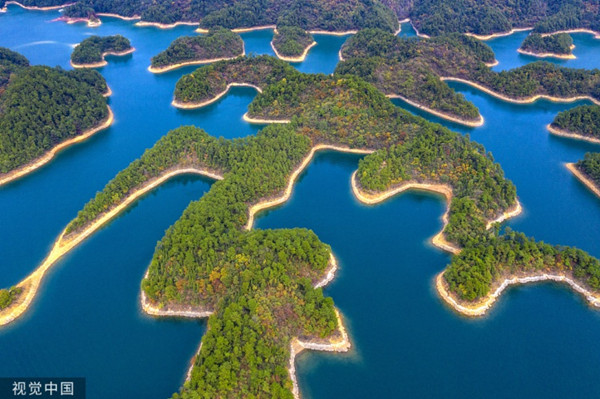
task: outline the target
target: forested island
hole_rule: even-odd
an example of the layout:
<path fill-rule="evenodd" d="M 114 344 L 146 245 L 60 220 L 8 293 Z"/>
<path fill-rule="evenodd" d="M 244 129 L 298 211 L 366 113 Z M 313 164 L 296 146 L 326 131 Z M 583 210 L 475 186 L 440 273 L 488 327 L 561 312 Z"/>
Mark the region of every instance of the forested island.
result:
<path fill-rule="evenodd" d="M 278 58 L 286 61 L 295 62 L 300 62 L 304 60 L 308 52 L 316 43 L 310 33 L 297 26 L 278 26 L 271 44 Z"/>
<path fill-rule="evenodd" d="M 586 153 L 583 160 L 581 160 L 574 164 L 568 164 L 569 169 L 590 189 L 598 196 L 600 197 L 600 153 Z"/>
<path fill-rule="evenodd" d="M 456 34 L 435 37 L 430 39 L 405 39 L 383 31 L 364 29 L 348 40 L 341 49 L 342 62 L 336 67 L 336 73 L 357 75 L 372 83 L 389 96 L 399 96 L 442 117 L 466 124 L 476 124 L 481 120 L 475 107 L 445 84 L 442 80 L 454 80 L 472 85 L 503 100 L 520 103 L 532 102 L 541 96 L 556 101 L 570 101 L 587 98 L 600 103 L 600 70 L 572 69 L 541 61 L 535 62 L 509 71 L 495 72 L 488 67 L 494 61 L 494 54 L 488 46 L 470 37 Z"/>
<path fill-rule="evenodd" d="M 198 36 L 186 36 L 180 37 L 173 41 L 166 50 L 153 57 L 151 61 L 150 71 L 156 73 L 164 72 L 187 65 L 210 63 L 216 61 L 230 59 L 244 55 L 244 43 L 239 34 L 234 33 L 227 29 L 221 28 L 217 28 L 204 35 Z"/>
<path fill-rule="evenodd" d="M 600 143 L 600 106 L 596 105 L 585 105 L 576 107 L 566 111 L 560 112 L 555 118 L 548 128 L 553 134 Z"/>
<path fill-rule="evenodd" d="M 292 397 L 295 393 L 293 367 L 295 346 L 329 350 L 348 350 L 348 344 L 331 298 L 324 297 L 320 287 L 330 279 L 336 265 L 330 248 L 307 229 L 252 230 L 253 213 L 289 197 L 295 179 L 307 165 L 316 150 L 324 148 L 369 153 L 361 161 L 352 181 L 357 195 L 383 199 L 386 193 L 412 186 L 443 193 L 448 197 L 448 212 L 441 235 L 446 248 L 457 254 L 438 279 L 440 294 L 460 312 L 481 316 L 480 304 L 508 279 L 519 275 L 541 280 L 559 276 L 596 295 L 600 284 L 600 262 L 578 249 L 545 244 L 511 231 L 502 233 L 495 223 L 519 211 L 515 188 L 490 153 L 467 137 L 413 115 L 395 105 L 374 86 L 356 76 L 336 74 L 332 76 L 302 74 L 284 62 L 268 56 L 239 58 L 211 64 L 179 79 L 174 98 L 183 105 L 203 106 L 232 84 L 253 84 L 261 90 L 249 107 L 249 117 L 270 120 L 290 120 L 287 124 L 269 125 L 254 136 L 230 140 L 216 138 L 195 127 L 181 127 L 170 132 L 118 175 L 81 210 L 57 241 L 58 256 L 48 255 L 54 261 L 109 220 L 124 206 L 170 176 L 183 173 L 199 173 L 220 178 L 199 201 L 192 202 L 159 243 L 142 284 L 142 306 L 153 314 L 209 316 L 208 327 L 188 380 L 174 398 L 211 397 Z"/>
<path fill-rule="evenodd" d="M 103 96 L 107 93 L 108 88 L 103 77 L 95 71 L 87 70 L 66 71 L 60 68 L 52 68 L 45 66 L 30 66 L 26 58 L 19 54 L 4 48 L 0 48 L 0 184 L 5 183 L 33 170 L 51 159 L 55 151 L 75 140 L 81 139 L 110 124 L 110 111 Z"/>
<path fill-rule="evenodd" d="M 518 51 L 524 54 L 539 57 L 550 57 L 566 59 L 570 59 L 575 58 L 571 50 L 574 48 L 572 37 L 566 33 L 560 33 L 552 35 L 543 35 L 536 33 L 532 33 L 524 40 Z"/>
<path fill-rule="evenodd" d="M 83 41 L 75 47 L 71 55 L 71 66 L 78 68 L 91 68 L 104 66 L 108 64 L 104 59 L 106 55 L 114 55 L 119 56 L 132 53 L 134 49 L 131 45 L 128 39 L 120 35 L 104 36 L 106 37 L 95 36 L 91 36 Z"/>

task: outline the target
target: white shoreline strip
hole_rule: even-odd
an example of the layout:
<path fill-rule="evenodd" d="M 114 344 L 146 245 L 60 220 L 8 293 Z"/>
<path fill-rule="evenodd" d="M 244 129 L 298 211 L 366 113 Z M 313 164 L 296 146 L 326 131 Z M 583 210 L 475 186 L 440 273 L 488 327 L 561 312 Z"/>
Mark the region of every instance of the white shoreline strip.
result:
<path fill-rule="evenodd" d="M 270 43 L 271 47 L 278 58 L 284 61 L 289 62 L 302 62 L 305 60 L 308 53 L 311 48 L 317 45 L 317 42 L 313 40 L 313 41 L 310 45 L 305 48 L 302 54 L 297 57 L 290 57 L 282 55 L 278 52 L 274 44 L 273 39 Z"/>
<path fill-rule="evenodd" d="M 566 163 L 565 165 L 574 176 L 589 189 L 597 196 L 600 198 L 600 188 L 581 171 L 577 168 L 575 163 Z"/>
<path fill-rule="evenodd" d="M 163 67 L 153 67 L 151 64 L 148 68 L 148 71 L 152 73 L 158 74 L 163 73 L 177 69 L 183 67 L 193 65 L 201 65 L 213 63 L 221 61 L 233 60 L 234 59 L 245 56 L 245 45 L 242 40 L 242 53 L 238 55 L 231 57 L 225 57 L 209 59 L 188 61 L 180 63 L 168 65 Z"/>
<path fill-rule="evenodd" d="M 46 164 L 52 160 L 56 154 L 65 148 L 89 138 L 98 132 L 108 128 L 114 122 L 114 115 L 110 107 L 107 106 L 108 110 L 108 116 L 101 124 L 71 139 L 61 143 L 51 149 L 39 158 L 23 166 L 4 175 L 0 175 L 0 186 L 20 178 L 32 172 Z"/>
<path fill-rule="evenodd" d="M 75 4 L 74 2 L 70 3 L 66 3 L 62 5 L 51 6 L 43 7 L 30 6 L 26 6 L 16 1 L 8 1 L 5 3 L 5 7 L 8 5 L 16 5 L 22 8 L 27 10 L 40 11 L 50 11 L 60 9 Z"/>
<path fill-rule="evenodd" d="M 507 32 L 493 33 L 495 34 L 485 35 L 481 35 L 470 33 L 465 33 L 465 35 L 470 36 L 479 40 L 485 41 L 496 38 L 501 37 L 508 36 L 518 32 L 528 31 L 533 30 L 533 27 L 528 27 L 524 28 L 515 28 Z"/>
<path fill-rule="evenodd" d="M 124 56 L 132 53 L 136 50 L 132 46 L 131 48 L 120 52 L 111 51 L 107 51 L 102 53 L 102 61 L 96 63 L 84 64 L 77 64 L 70 61 L 70 65 L 74 68 L 95 68 L 102 67 L 108 65 L 108 63 L 105 59 L 106 55 L 119 56 Z"/>
<path fill-rule="evenodd" d="M 186 103 L 180 102 L 174 99 L 171 104 L 176 108 L 185 109 L 191 109 L 200 108 L 211 104 L 217 101 L 222 97 L 226 95 L 231 87 L 249 87 L 254 88 L 257 92 L 262 93 L 262 89 L 255 85 L 248 83 L 231 83 L 227 85 L 225 90 L 214 97 L 210 99 L 200 103 Z"/>
<path fill-rule="evenodd" d="M 570 132 L 565 130 L 554 127 L 550 124 L 548 124 L 547 129 L 550 133 L 554 135 L 573 139 L 593 143 L 600 144 L 600 139 L 598 138 L 590 137 L 575 133 Z"/>
<path fill-rule="evenodd" d="M 561 59 L 565 60 L 576 59 L 576 56 L 573 54 L 567 54 L 545 53 L 536 53 L 524 50 L 520 48 L 516 50 L 521 54 L 534 57 L 541 58 L 554 58 Z"/>
<path fill-rule="evenodd" d="M 483 116 L 479 115 L 479 119 L 476 121 L 472 121 L 461 119 L 457 117 L 438 111 L 432 109 L 420 104 L 410 100 L 405 97 L 398 94 L 387 94 L 386 97 L 394 99 L 394 98 L 399 99 L 421 110 L 446 120 L 466 126 L 471 127 L 478 127 L 484 125 L 484 120 Z"/>

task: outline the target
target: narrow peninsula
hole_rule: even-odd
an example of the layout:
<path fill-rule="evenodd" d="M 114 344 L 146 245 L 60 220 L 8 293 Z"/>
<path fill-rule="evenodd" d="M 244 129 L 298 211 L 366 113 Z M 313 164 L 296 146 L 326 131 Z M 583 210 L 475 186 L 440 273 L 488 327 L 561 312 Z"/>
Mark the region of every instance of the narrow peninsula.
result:
<path fill-rule="evenodd" d="M 305 58 L 311 48 L 317 44 L 310 33 L 297 26 L 278 26 L 273 39 L 271 45 L 277 57 L 285 61 L 292 62 L 302 62 Z"/>
<path fill-rule="evenodd" d="M 244 55 L 244 43 L 239 35 L 227 29 L 219 28 L 210 31 L 208 34 L 199 36 L 188 36 L 180 37 L 171 43 L 167 49 L 152 58 L 149 71 L 155 73 L 161 73 L 189 65 L 194 65 L 205 64 L 225 60 L 229 60 Z"/>
<path fill-rule="evenodd" d="M 106 103 L 104 95 L 109 91 L 104 78 L 94 70 L 80 70 L 70 71 L 44 66 L 29 66 L 28 60 L 21 55 L 4 48 L 0 49 L 0 185 L 13 181 L 35 170 L 50 161 L 57 152 L 66 147 L 87 138 L 110 125 L 112 121 L 112 114 Z"/>
<path fill-rule="evenodd" d="M 128 39 L 120 35 L 104 36 L 106 37 L 95 36 L 91 36 L 83 41 L 75 47 L 71 55 L 71 66 L 75 68 L 95 68 L 107 65 L 105 58 L 106 55 L 123 56 L 131 53 L 135 50 L 131 45 Z"/>

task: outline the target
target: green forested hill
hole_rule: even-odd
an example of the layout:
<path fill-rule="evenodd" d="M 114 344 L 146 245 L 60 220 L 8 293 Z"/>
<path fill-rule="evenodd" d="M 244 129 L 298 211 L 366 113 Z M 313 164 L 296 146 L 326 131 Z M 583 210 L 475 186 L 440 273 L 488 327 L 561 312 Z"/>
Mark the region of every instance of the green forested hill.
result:
<path fill-rule="evenodd" d="M 78 65 L 94 64 L 102 62 L 104 59 L 103 53 L 109 52 L 120 53 L 131 49 L 132 48 L 129 40 L 121 35 L 114 35 L 105 37 L 95 36 L 91 36 L 82 41 L 79 45 L 76 46 L 71 55 L 71 62 Z"/>
<path fill-rule="evenodd" d="M 600 139 L 600 106 L 596 105 L 582 105 L 559 113 L 552 122 L 551 126 L 571 133 L 593 138 Z"/>
<path fill-rule="evenodd" d="M 0 71 L 5 70 L 8 59 L 15 60 L 18 66 L 8 82 L 0 88 L 0 173 L 6 173 L 23 165 L 41 156 L 48 150 L 65 140 L 73 137 L 97 125 L 108 116 L 108 109 L 103 95 L 108 89 L 102 76 L 96 72 L 88 70 L 66 71 L 59 68 L 52 68 L 44 66 L 26 67 L 27 60 L 21 56 L 6 49 L 0 49 Z"/>
<path fill-rule="evenodd" d="M 520 48 L 525 51 L 538 54 L 543 53 L 550 53 L 560 55 L 567 55 L 572 53 L 573 39 L 569 34 L 563 33 L 546 36 L 542 36 L 541 34 L 533 33 L 528 36 L 523 42 Z"/>

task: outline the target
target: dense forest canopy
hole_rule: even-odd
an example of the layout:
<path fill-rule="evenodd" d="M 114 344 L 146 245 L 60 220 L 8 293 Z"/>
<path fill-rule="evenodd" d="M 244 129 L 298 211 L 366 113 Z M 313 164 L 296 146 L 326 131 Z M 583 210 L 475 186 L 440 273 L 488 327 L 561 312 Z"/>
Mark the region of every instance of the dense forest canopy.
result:
<path fill-rule="evenodd" d="M 297 57 L 302 55 L 306 48 L 314 42 L 312 35 L 303 29 L 297 26 L 278 26 L 277 31 L 273 39 L 273 45 L 279 54 L 288 57 Z"/>
<path fill-rule="evenodd" d="M 598 187 L 600 187 L 600 153 L 586 153 L 583 160 L 581 160 L 576 163 L 576 167 L 581 171 Z"/>
<path fill-rule="evenodd" d="M 71 62 L 78 65 L 95 64 L 104 61 L 104 53 L 121 53 L 129 50 L 132 48 L 129 40 L 121 35 L 117 35 L 101 37 L 96 35 L 88 37 L 75 47 L 71 55 Z"/>
<path fill-rule="evenodd" d="M 0 173 L 6 173 L 36 159 L 53 147 L 65 140 L 72 138 L 97 125 L 108 116 L 108 110 L 103 94 L 108 90 L 103 77 L 95 71 L 85 70 L 70 71 L 42 66 L 27 66 L 27 59 L 6 49 L 0 49 L 0 71 L 12 70 L 9 80 L 0 89 Z"/>
<path fill-rule="evenodd" d="M 543 36 L 537 33 L 532 33 L 522 42 L 521 49 L 528 52 L 539 54 L 544 53 L 548 53 L 560 55 L 568 55 L 572 53 L 573 41 L 572 37 L 569 34 L 565 33 Z"/>
<path fill-rule="evenodd" d="M 582 105 L 559 113 L 552 122 L 551 126 L 568 132 L 588 137 L 600 139 L 600 106 L 596 105 Z"/>
<path fill-rule="evenodd" d="M 204 35 L 198 36 L 185 36 L 179 37 L 171 43 L 167 49 L 152 58 L 151 63 L 152 67 L 158 68 L 181 63 L 187 62 L 208 60 L 220 58 L 232 58 L 241 55 L 244 50 L 244 45 L 243 41 L 239 35 L 223 28 L 217 28 Z"/>

